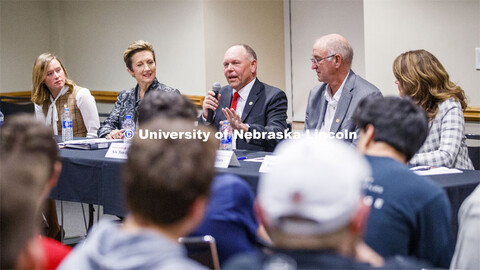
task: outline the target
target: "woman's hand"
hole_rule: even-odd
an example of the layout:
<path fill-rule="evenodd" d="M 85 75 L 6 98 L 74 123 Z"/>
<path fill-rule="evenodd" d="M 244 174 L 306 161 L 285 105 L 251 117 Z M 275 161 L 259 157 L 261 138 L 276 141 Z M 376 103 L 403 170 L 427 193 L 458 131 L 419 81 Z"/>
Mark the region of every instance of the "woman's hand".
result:
<path fill-rule="evenodd" d="M 122 129 L 120 130 L 114 130 L 109 133 L 106 137 L 106 139 L 121 139 L 123 138 L 123 134 L 124 130 Z"/>

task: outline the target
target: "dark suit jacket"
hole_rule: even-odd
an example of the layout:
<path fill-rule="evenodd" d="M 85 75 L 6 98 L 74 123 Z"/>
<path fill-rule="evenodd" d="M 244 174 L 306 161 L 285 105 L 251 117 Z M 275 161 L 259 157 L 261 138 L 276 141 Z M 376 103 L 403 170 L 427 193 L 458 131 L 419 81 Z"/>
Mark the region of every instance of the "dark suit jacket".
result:
<path fill-rule="evenodd" d="M 353 113 L 359 101 L 363 98 L 370 95 L 382 95 L 378 88 L 354 73 L 352 69 L 350 72 L 346 80 L 331 127 L 330 132 L 344 132 L 345 129 L 348 132 L 356 131 L 356 127 L 353 123 Z M 324 83 L 313 88 L 310 92 L 306 111 L 305 126 L 305 130 L 320 130 L 321 127 L 324 120 L 327 104 L 324 95 L 328 85 Z"/>
<path fill-rule="evenodd" d="M 277 88 L 261 82 L 257 78 L 248 96 L 241 118 L 242 122 L 249 125 L 249 132 L 257 131 L 258 132 L 283 132 L 287 127 L 287 98 L 285 93 L 281 90 Z M 274 139 L 252 139 L 247 143 L 246 139 L 237 139 L 236 144 L 237 149 L 242 149 L 260 151 L 272 151 L 280 140 Z M 221 95 L 219 102 L 219 106 L 216 111 L 212 124 L 219 130 L 219 121 L 227 120 L 221 109 L 230 107 L 233 95 L 233 89 L 228 85 L 221 88 L 219 92 Z M 204 122 L 201 116 L 198 122 Z"/>

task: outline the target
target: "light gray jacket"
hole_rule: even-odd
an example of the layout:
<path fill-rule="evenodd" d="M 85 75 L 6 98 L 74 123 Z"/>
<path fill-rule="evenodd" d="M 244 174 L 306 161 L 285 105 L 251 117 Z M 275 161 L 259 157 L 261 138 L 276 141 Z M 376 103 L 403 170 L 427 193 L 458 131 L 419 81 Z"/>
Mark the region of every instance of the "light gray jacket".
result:
<path fill-rule="evenodd" d="M 330 131 L 335 133 L 347 131 L 348 132 L 357 131 L 352 118 L 354 110 L 361 99 L 367 96 L 374 95 L 382 95 L 378 88 L 350 70 L 350 72 L 347 77 L 338 105 Z M 310 92 L 307 105 L 305 121 L 305 130 L 320 130 L 323 123 L 327 105 L 324 95 L 328 84 L 324 83 L 314 87 Z"/>

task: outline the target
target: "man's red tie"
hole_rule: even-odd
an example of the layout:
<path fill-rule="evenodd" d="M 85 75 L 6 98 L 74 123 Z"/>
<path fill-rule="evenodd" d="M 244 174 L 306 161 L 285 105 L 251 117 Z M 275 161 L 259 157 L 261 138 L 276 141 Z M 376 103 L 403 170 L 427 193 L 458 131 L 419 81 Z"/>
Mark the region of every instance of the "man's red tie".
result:
<path fill-rule="evenodd" d="M 238 99 L 240 95 L 239 96 L 238 92 L 235 92 L 233 96 L 232 102 L 231 104 L 231 108 L 235 110 L 236 110 L 237 104 Z"/>

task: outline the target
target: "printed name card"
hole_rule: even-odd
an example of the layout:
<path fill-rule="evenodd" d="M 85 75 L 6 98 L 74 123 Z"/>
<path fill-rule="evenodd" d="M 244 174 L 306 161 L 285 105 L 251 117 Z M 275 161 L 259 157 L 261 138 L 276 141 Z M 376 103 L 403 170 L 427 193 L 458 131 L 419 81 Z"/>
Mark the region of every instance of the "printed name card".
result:
<path fill-rule="evenodd" d="M 127 154 L 130 144 L 118 143 L 112 143 L 109 148 L 105 156 L 107 158 L 123 159 L 127 159 Z"/>
<path fill-rule="evenodd" d="M 237 158 L 235 153 L 233 151 L 221 150 L 217 150 L 216 152 L 216 156 L 215 167 L 218 168 L 228 168 L 229 166 L 240 167 L 240 164 Z"/>
<path fill-rule="evenodd" d="M 276 162 L 278 158 L 277 156 L 270 155 L 266 155 L 259 170 L 259 172 L 263 173 L 267 173 L 270 172 L 273 166 Z"/>

